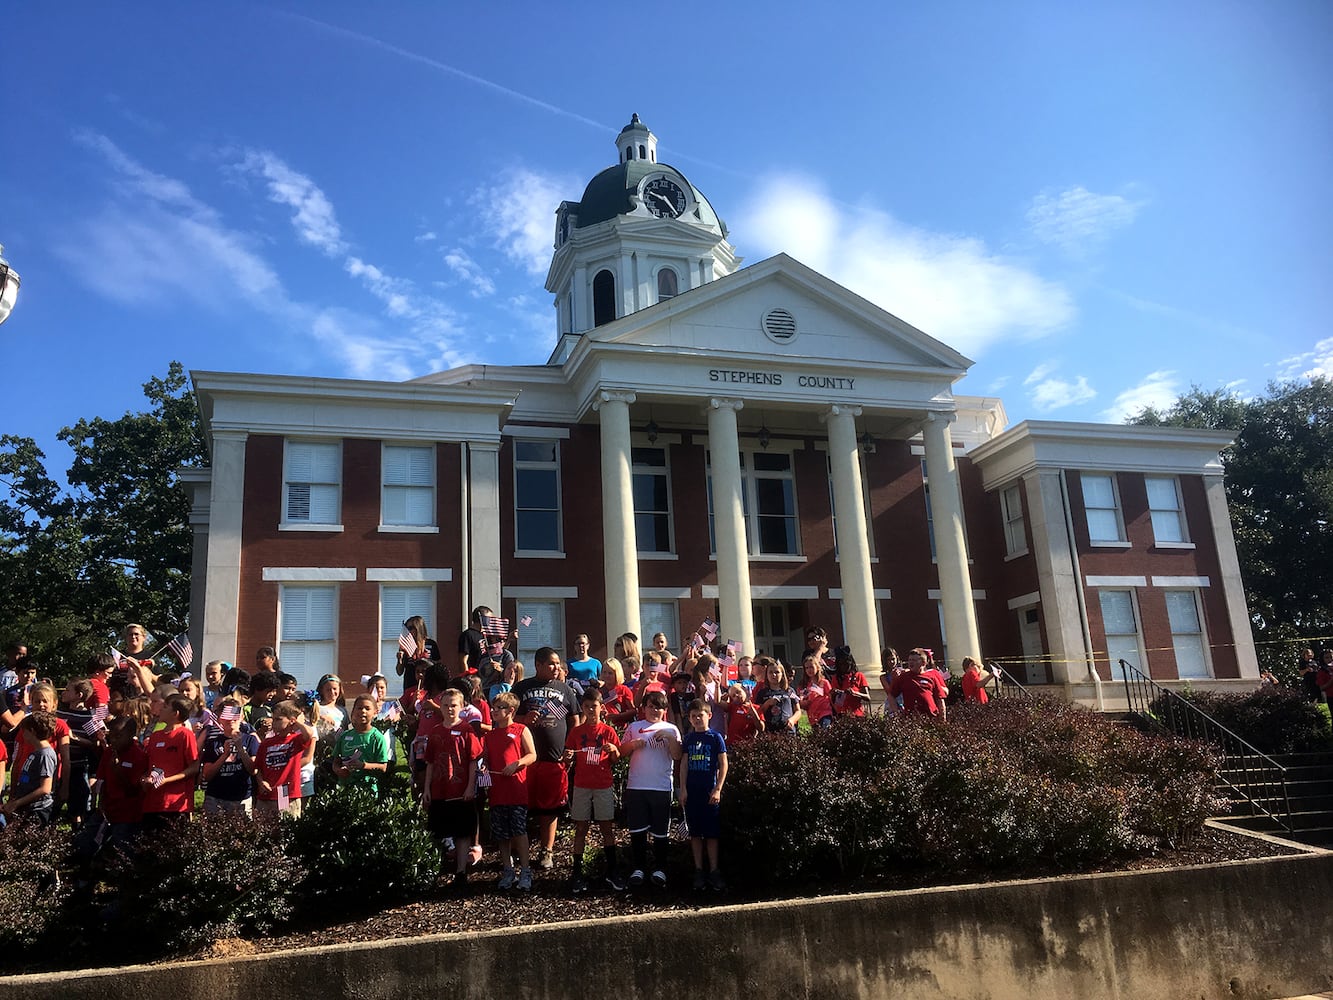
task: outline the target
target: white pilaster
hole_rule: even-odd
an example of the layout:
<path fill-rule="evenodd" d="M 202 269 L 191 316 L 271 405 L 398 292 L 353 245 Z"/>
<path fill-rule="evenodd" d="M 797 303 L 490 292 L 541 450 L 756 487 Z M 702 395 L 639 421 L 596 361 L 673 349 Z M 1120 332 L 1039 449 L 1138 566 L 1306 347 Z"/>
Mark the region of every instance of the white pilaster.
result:
<path fill-rule="evenodd" d="M 635 400 L 635 393 L 601 390 L 592 407 L 600 413 L 601 471 L 604 554 L 606 633 L 608 647 L 619 635 L 628 632 L 640 635 L 640 615 L 637 547 L 634 515 L 629 407 Z"/>
<path fill-rule="evenodd" d="M 1251 621 L 1248 612 L 1230 515 L 1222 476 L 1205 476 L 1204 480 L 1210 520 L 1217 552 L 1229 623 L 1241 677 L 1258 679 L 1259 674 Z"/>
<path fill-rule="evenodd" d="M 719 595 L 720 623 L 726 638 L 740 639 L 746 654 L 755 652 L 747 544 L 742 501 L 737 414 L 744 406 L 743 400 L 711 398 L 707 409 Z"/>
<path fill-rule="evenodd" d="M 1084 626 L 1085 617 L 1080 597 L 1082 593 L 1073 541 L 1067 523 L 1061 469 L 1040 469 L 1026 473 L 1023 479 L 1038 575 L 1041 604 L 1040 615 L 1051 665 L 1053 682 L 1059 684 L 1083 681 L 1087 676 L 1090 662 Z"/>
<path fill-rule="evenodd" d="M 873 664 L 879 661 L 877 617 L 864 503 L 864 496 L 855 421 L 862 411 L 860 407 L 834 405 L 823 418 L 827 424 L 829 453 L 835 506 L 838 559 L 841 582 L 845 640 L 860 664 Z"/>
<path fill-rule="evenodd" d="M 469 482 L 468 505 L 464 514 L 463 537 L 469 549 L 464 609 L 485 605 L 497 610 L 501 594 L 500 517 L 498 442 L 469 442 L 466 446 L 468 453 Z"/>
<path fill-rule="evenodd" d="M 212 438 L 211 482 L 207 532 L 207 568 L 205 574 L 202 643 L 201 653 L 210 659 L 221 659 L 236 663 L 242 543 L 243 506 L 247 433 L 243 431 L 215 431 Z"/>
<path fill-rule="evenodd" d="M 582 333 L 591 328 L 591 291 L 589 287 L 586 265 L 582 263 L 575 267 L 573 278 L 570 288 L 570 303 L 572 322 L 571 332 Z"/>
<path fill-rule="evenodd" d="M 621 307 L 620 316 L 628 316 L 639 309 L 637 300 L 638 292 L 636 270 L 636 261 L 634 253 L 628 250 L 622 250 L 620 262 L 621 280 L 620 288 L 621 292 Z"/>
<path fill-rule="evenodd" d="M 977 626 L 964 534 L 960 491 L 949 426 L 954 418 L 954 414 L 928 413 L 922 427 L 936 549 L 936 557 L 947 640 L 952 660 L 959 663 L 964 655 L 982 656 Z"/>

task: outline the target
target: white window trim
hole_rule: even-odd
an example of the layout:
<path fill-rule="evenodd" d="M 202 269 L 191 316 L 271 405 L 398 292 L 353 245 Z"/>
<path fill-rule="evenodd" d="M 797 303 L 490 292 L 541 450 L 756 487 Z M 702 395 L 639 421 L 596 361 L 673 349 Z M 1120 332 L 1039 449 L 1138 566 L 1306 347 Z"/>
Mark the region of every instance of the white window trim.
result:
<path fill-rule="evenodd" d="M 804 553 L 794 453 L 804 447 L 799 441 L 791 441 L 784 444 L 773 443 L 768 449 L 741 447 L 738 454 L 744 457 L 744 466 L 741 470 L 743 517 L 745 522 L 748 562 L 808 562 Z M 759 531 L 756 490 L 754 485 L 756 478 L 776 479 L 782 477 L 772 473 L 756 474 L 753 458 L 757 454 L 786 454 L 790 461 L 790 480 L 792 484 L 793 520 L 795 524 L 797 553 L 758 553 L 750 550 L 752 545 L 757 548 L 759 544 Z M 711 496 L 711 449 L 707 449 L 705 470 L 708 484 L 705 498 L 708 503 Z M 711 534 L 715 535 L 715 512 L 708 510 L 708 514 L 714 525 Z M 716 549 L 710 552 L 710 560 L 716 561 Z"/>
<path fill-rule="evenodd" d="M 396 442 L 381 442 L 380 493 L 380 522 L 377 527 L 377 533 L 438 533 L 438 509 L 439 503 L 438 480 L 438 468 L 439 460 L 438 451 L 433 444 L 407 444 Z M 384 519 L 385 495 L 387 489 L 395 488 L 429 488 L 431 495 L 431 525 L 402 524 L 391 524 Z M 430 482 L 428 487 L 424 483 L 413 486 L 401 486 L 385 483 L 385 455 L 390 448 L 400 448 L 429 452 Z"/>
<path fill-rule="evenodd" d="M 1022 489 L 1020 483 L 1013 483 L 999 491 L 1002 521 L 1006 546 L 1005 562 L 1028 555 L 1030 551 L 1027 541 L 1026 513 L 1023 508 Z M 1021 535 L 1021 545 L 1010 548 L 1010 529 L 1013 524 L 1017 525 Z M 1016 518 L 1011 518 L 1006 498 L 1011 492 L 1016 499 L 1018 513 Z"/>
<path fill-rule="evenodd" d="M 301 589 L 324 588 L 333 589 L 333 607 L 332 611 L 333 629 L 333 636 L 331 640 L 282 640 L 284 608 L 287 604 L 287 593 L 288 587 L 285 583 L 279 587 L 279 595 L 275 628 L 276 644 L 279 660 L 284 654 L 283 649 L 284 643 L 319 642 L 330 642 L 332 646 L 332 662 L 335 672 L 339 661 L 339 640 L 341 604 L 341 587 L 331 586 L 325 581 L 318 578 L 290 581 Z M 353 569 L 353 580 L 356 573 Z"/>
<path fill-rule="evenodd" d="M 578 587 L 532 587 L 516 586 L 502 588 L 502 599 L 525 599 L 558 601 L 556 600 L 577 599 L 578 595 Z"/>
<path fill-rule="evenodd" d="M 1185 511 L 1183 494 L 1178 476 L 1167 476 L 1145 475 L 1145 492 L 1148 502 L 1149 521 L 1154 533 L 1154 548 L 1168 548 L 1193 547 Z M 1169 509 L 1176 515 L 1182 537 L 1179 541 L 1156 541 L 1156 526 L 1152 522 L 1153 511 L 1163 511 L 1167 509 L 1153 507 L 1151 495 L 1148 485 L 1153 480 L 1172 483 L 1177 506 Z"/>
<path fill-rule="evenodd" d="M 878 589 L 873 589 L 873 598 L 876 600 L 888 600 L 892 599 L 892 592 L 890 588 Z M 828 588 L 828 599 L 842 601 L 844 591 L 842 588 Z"/>
<path fill-rule="evenodd" d="M 631 479 L 631 505 L 633 496 L 633 478 L 637 469 L 641 469 L 644 475 L 662 475 L 666 479 L 668 542 L 669 548 L 664 551 L 639 549 L 636 530 L 636 546 L 637 556 L 641 559 L 676 559 L 678 555 L 675 547 L 674 516 L 672 466 L 669 445 L 663 442 L 659 436 L 658 442 L 652 444 L 632 442 L 630 471 Z M 665 463 L 663 467 L 651 466 L 636 466 L 632 459 L 633 448 L 648 449 L 661 449 Z M 631 516 L 637 518 L 638 510 L 631 510 Z"/>
<path fill-rule="evenodd" d="M 1152 586 L 1168 589 L 1197 589 L 1210 587 L 1210 578 L 1206 576 L 1152 576 Z"/>
<path fill-rule="evenodd" d="M 267 582 L 304 583 L 313 584 L 335 582 L 354 582 L 357 578 L 357 569 L 353 567 L 334 568 L 330 567 L 263 567 L 262 572 L 262 581 Z"/>
<path fill-rule="evenodd" d="M 934 601 L 942 601 L 942 592 L 938 589 L 929 589 L 927 592 L 928 599 Z M 987 593 L 984 589 L 972 589 L 972 597 L 974 601 L 986 599 Z"/>
<path fill-rule="evenodd" d="M 1133 665 L 1144 674 L 1150 676 L 1150 667 L 1147 660 L 1143 627 L 1143 621 L 1139 605 L 1138 592 L 1136 586 L 1113 585 L 1098 587 L 1098 591 L 1104 590 L 1125 592 L 1129 595 L 1131 611 L 1134 619 L 1136 641 L 1139 661 Z M 1102 614 L 1102 636 L 1109 667 L 1114 671 L 1118 666 L 1118 661 L 1110 658 L 1110 641 L 1107 633 L 1104 614 Z M 1100 591 L 1097 596 L 1099 615 L 1101 612 Z M 1116 635 L 1128 635 L 1128 633 L 1116 633 Z"/>
<path fill-rule="evenodd" d="M 1090 547 L 1115 548 L 1130 548 L 1124 520 L 1122 499 L 1119 492 L 1118 475 L 1112 471 L 1090 470 L 1080 470 L 1080 491 L 1084 508 L 1084 526 L 1088 533 Z M 1090 510 L 1104 511 L 1112 508 L 1114 513 L 1118 532 L 1118 539 L 1092 539 L 1092 527 L 1088 517 Z M 1098 507 L 1090 508 L 1088 504 L 1086 487 L 1088 476 L 1108 479 L 1111 485 L 1113 508 Z"/>
<path fill-rule="evenodd" d="M 1202 596 L 1199 590 L 1192 586 L 1167 586 L 1166 591 L 1190 594 L 1194 600 L 1195 614 L 1199 627 L 1198 633 L 1176 633 L 1170 621 L 1169 607 L 1167 617 L 1167 626 L 1172 642 L 1172 651 L 1176 661 L 1177 676 L 1180 677 L 1180 664 L 1175 648 L 1176 635 L 1198 636 L 1204 665 L 1205 677 L 1180 678 L 1187 681 L 1209 679 L 1213 679 L 1215 675 L 1207 624 L 1205 618 Z"/>
<path fill-rule="evenodd" d="M 1039 592 L 1031 592 L 1031 593 L 1010 599 L 1007 603 L 1007 609 L 1013 611 L 1040 604 L 1041 600 Z"/>
<path fill-rule="evenodd" d="M 515 545 L 514 558 L 536 558 L 563 559 L 566 555 L 564 546 L 563 469 L 562 450 L 558 443 L 562 436 L 553 434 L 523 434 L 514 436 L 512 454 L 512 487 L 514 491 L 514 499 L 512 515 Z M 517 547 L 519 535 L 518 475 L 521 469 L 520 460 L 517 455 L 518 445 L 526 440 L 556 441 L 554 466 L 555 470 L 555 479 L 557 546 L 554 550 L 541 550 L 523 549 Z M 525 467 L 546 467 L 546 463 L 523 463 Z M 564 438 L 569 437 L 566 430 Z"/>
<path fill-rule="evenodd" d="M 399 582 L 403 583 L 452 582 L 454 571 L 450 568 L 422 568 L 409 567 L 405 568 L 366 568 L 366 582 Z"/>
<path fill-rule="evenodd" d="M 342 517 L 343 459 L 343 440 L 315 439 L 284 437 L 283 444 L 282 480 L 280 486 L 280 517 L 278 525 L 278 531 L 296 531 L 343 532 Z M 287 491 L 289 463 L 289 444 L 299 444 L 322 445 L 336 445 L 338 449 L 338 460 L 339 476 L 337 484 L 338 496 L 338 520 L 333 522 L 291 521 L 287 519 L 288 499 Z"/>
<path fill-rule="evenodd" d="M 1085 577 L 1085 586 L 1093 588 L 1121 589 L 1144 588 L 1148 586 L 1146 576 L 1120 575 L 1090 575 Z"/>

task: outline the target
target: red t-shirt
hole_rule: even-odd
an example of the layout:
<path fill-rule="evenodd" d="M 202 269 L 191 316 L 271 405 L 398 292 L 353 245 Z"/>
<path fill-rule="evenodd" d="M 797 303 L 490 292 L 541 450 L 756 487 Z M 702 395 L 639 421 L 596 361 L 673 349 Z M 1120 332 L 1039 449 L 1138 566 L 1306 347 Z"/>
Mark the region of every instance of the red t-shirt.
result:
<path fill-rule="evenodd" d="M 93 696 L 86 701 L 87 707 L 91 709 L 101 705 L 105 705 L 109 703 L 109 690 L 105 681 L 98 676 L 94 675 L 88 679 L 93 688 Z"/>
<path fill-rule="evenodd" d="M 61 775 L 63 766 L 59 751 L 59 747 L 62 740 L 68 741 L 71 734 L 70 728 L 66 721 L 57 717 L 55 721 L 55 733 L 50 742 L 51 747 L 56 750 L 57 758 L 56 773 L 53 780 L 53 788 L 57 786 Z M 26 746 L 26 742 L 21 736 L 16 738 L 12 764 L 9 770 L 10 774 L 16 776 L 21 772 L 23 765 L 32 750 Z"/>
<path fill-rule="evenodd" d="M 259 779 L 266 781 L 272 786 L 272 790 L 266 792 L 257 784 L 254 797 L 259 801 L 277 801 L 279 787 L 285 786 L 289 801 L 301 798 L 301 780 L 300 776 L 302 757 L 310 742 L 309 736 L 302 730 L 294 728 L 280 734 L 272 733 L 261 741 L 255 760 Z"/>
<path fill-rule="evenodd" d="M 813 682 L 803 687 L 798 688 L 798 694 L 801 698 L 802 706 L 812 723 L 817 723 L 823 718 L 833 714 L 833 703 L 830 697 L 831 685 L 826 679 L 820 682 Z"/>
<path fill-rule="evenodd" d="M 604 723 L 587 722 L 577 726 L 569 732 L 565 744 L 565 749 L 574 751 L 574 787 L 593 789 L 603 789 L 612 787 L 612 761 L 605 751 L 606 745 L 619 747 L 618 737 L 613 727 Z"/>
<path fill-rule="evenodd" d="M 188 766 L 198 760 L 198 749 L 195 735 L 187 726 L 181 725 L 168 730 L 164 729 L 149 735 L 145 745 L 148 770 L 159 769 L 167 777 L 183 773 Z M 182 780 L 163 785 L 157 788 L 148 787 L 144 789 L 142 803 L 143 813 L 187 813 L 193 811 L 195 784 L 194 780 Z"/>
<path fill-rule="evenodd" d="M 433 767 L 430 793 L 432 801 L 441 801 L 462 798 L 467 788 L 475 762 L 482 754 L 481 742 L 468 723 L 454 728 L 437 727 L 431 734 L 427 743 L 425 761 Z"/>
<path fill-rule="evenodd" d="M 526 727 L 520 723 L 512 723 L 504 729 L 494 729 L 483 737 L 484 759 L 491 778 L 489 801 L 492 806 L 526 806 L 528 802 L 527 777 L 527 768 L 521 769 L 512 775 L 503 775 L 499 772 L 506 766 L 519 760 L 523 755 L 523 737 Z"/>
<path fill-rule="evenodd" d="M 136 742 L 132 742 L 119 761 L 109 748 L 103 751 L 95 776 L 102 783 L 101 802 L 102 811 L 109 823 L 137 823 L 142 819 L 144 792 L 142 779 L 148 770 L 148 758 L 143 748 Z"/>
<path fill-rule="evenodd" d="M 834 692 L 832 698 L 833 710 L 840 715 L 864 716 L 865 712 L 865 702 L 854 693 L 868 694 L 869 690 L 867 681 L 863 673 L 856 671 L 845 675 L 833 674 L 830 679 Z"/>
<path fill-rule="evenodd" d="M 726 722 L 726 740 L 728 744 L 738 743 L 754 738 L 760 730 L 759 722 L 751 712 L 749 703 L 738 705 L 729 703 L 724 707 Z"/>
<path fill-rule="evenodd" d="M 947 685 L 936 670 L 923 670 L 919 675 L 909 671 L 896 676 L 890 684 L 889 693 L 890 697 L 902 696 L 905 711 L 933 715 L 939 715 L 939 708 L 947 696 Z"/>
<path fill-rule="evenodd" d="M 633 691 L 623 683 L 613 689 L 603 691 L 603 704 L 605 711 L 608 716 L 635 710 Z"/>
<path fill-rule="evenodd" d="M 989 699 L 984 687 L 980 682 L 980 671 L 970 668 L 964 672 L 961 680 L 965 702 L 971 703 L 986 704 Z"/>

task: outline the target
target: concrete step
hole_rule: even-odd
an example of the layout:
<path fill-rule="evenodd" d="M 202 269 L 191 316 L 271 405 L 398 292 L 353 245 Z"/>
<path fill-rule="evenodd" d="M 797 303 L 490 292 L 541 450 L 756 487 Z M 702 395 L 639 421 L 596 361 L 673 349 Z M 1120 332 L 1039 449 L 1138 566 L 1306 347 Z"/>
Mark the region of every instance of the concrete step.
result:
<path fill-rule="evenodd" d="M 1326 830 L 1333 836 L 1333 812 L 1323 811 L 1293 812 L 1290 817 L 1291 830 L 1311 834 Z M 1268 832 L 1280 832 L 1283 826 L 1267 814 L 1252 815 L 1227 817 L 1227 822 L 1240 828 Z"/>

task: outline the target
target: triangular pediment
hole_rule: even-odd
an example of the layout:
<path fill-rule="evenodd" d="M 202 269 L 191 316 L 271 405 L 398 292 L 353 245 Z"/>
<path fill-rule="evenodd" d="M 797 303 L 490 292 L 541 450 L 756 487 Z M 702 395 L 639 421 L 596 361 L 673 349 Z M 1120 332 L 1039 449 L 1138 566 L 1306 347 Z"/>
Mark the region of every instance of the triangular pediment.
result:
<path fill-rule="evenodd" d="M 739 359 L 817 359 L 828 362 L 964 373 L 973 362 L 947 345 L 783 253 L 686 292 L 681 295 L 585 333 L 587 351 L 596 352 L 598 346 L 678 352 L 703 352 Z M 777 310 L 781 311 L 774 321 L 765 322 Z M 795 333 L 783 338 L 793 325 Z"/>

